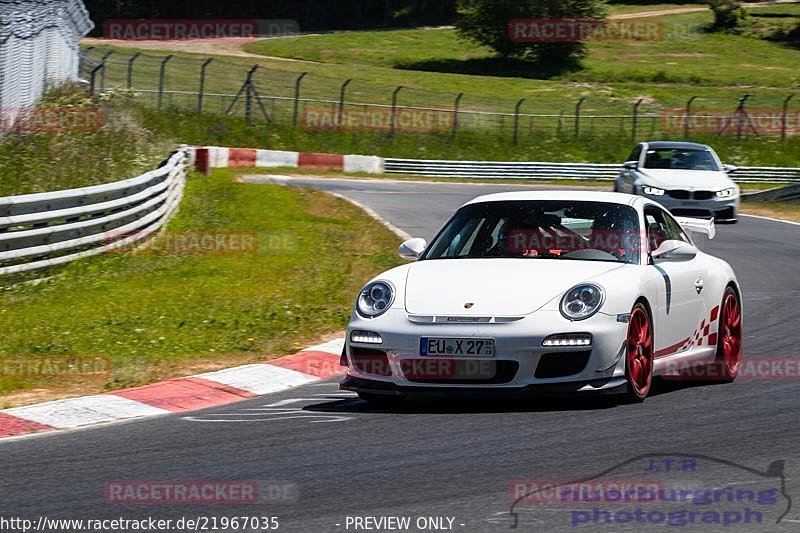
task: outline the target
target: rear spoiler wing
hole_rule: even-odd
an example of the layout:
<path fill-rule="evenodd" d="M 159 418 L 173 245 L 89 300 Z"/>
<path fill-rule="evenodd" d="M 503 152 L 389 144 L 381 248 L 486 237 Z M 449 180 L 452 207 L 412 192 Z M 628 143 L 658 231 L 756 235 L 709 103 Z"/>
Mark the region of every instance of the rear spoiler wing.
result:
<path fill-rule="evenodd" d="M 716 227 L 713 219 L 708 220 L 703 219 L 680 217 L 675 217 L 676 220 L 683 229 L 691 233 L 703 233 L 710 239 L 714 239 L 716 234 Z"/>

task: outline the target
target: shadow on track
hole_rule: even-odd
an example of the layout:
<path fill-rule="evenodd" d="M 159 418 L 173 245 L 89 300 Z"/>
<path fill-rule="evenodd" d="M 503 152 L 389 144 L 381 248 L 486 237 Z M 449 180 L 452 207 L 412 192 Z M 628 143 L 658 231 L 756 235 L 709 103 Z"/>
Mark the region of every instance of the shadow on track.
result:
<path fill-rule="evenodd" d="M 404 414 L 448 414 L 534 412 L 562 412 L 604 410 L 628 405 L 622 396 L 613 396 L 587 395 L 583 397 L 542 397 L 520 398 L 486 397 L 482 398 L 427 396 L 411 397 L 382 405 L 370 403 L 355 397 L 343 400 L 335 396 L 331 396 L 330 401 L 304 406 L 303 411 L 331 413 L 381 413 Z M 676 381 L 657 379 L 651 391 L 651 397 L 680 392 L 681 390 L 710 385 L 722 385 L 718 382 Z"/>

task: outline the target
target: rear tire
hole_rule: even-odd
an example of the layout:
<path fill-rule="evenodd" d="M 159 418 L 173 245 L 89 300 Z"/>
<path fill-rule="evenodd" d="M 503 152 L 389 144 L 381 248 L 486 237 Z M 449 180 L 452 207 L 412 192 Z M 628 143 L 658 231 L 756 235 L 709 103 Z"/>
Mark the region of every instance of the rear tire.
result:
<path fill-rule="evenodd" d="M 654 340 L 652 321 L 648 312 L 643 303 L 639 302 L 633 308 L 629 322 L 626 344 L 626 363 L 627 399 L 632 403 L 639 403 L 644 401 L 649 394 L 653 381 L 654 355 Z"/>

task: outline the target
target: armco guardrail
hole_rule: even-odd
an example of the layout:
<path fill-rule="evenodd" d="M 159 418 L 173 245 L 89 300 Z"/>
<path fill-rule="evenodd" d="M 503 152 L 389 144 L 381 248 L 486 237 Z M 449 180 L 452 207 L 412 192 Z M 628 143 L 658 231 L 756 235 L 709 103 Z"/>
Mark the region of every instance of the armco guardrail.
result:
<path fill-rule="evenodd" d="M 434 177 L 520 179 L 539 179 L 594 180 L 612 181 L 622 169 L 620 165 L 610 164 L 515 162 L 459 161 L 406 159 L 386 158 L 384 164 L 385 172 L 391 174 L 413 174 Z M 732 176 L 733 180 L 740 183 L 773 182 L 800 182 L 800 168 L 744 167 L 740 167 Z"/>
<path fill-rule="evenodd" d="M 0 198 L 0 276 L 58 265 L 132 244 L 147 237 L 162 227 L 179 205 L 185 184 L 186 150 L 182 149 L 172 154 L 160 167 L 137 177 L 113 183 L 76 189 Z"/>

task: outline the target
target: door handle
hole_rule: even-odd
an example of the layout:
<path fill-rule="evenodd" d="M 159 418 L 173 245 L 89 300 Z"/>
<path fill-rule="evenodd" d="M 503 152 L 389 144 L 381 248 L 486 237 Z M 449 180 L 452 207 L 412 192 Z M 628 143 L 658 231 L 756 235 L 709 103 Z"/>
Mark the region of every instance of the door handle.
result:
<path fill-rule="evenodd" d="M 695 288 L 698 294 L 700 294 L 703 290 L 704 286 L 704 282 L 703 278 L 698 278 L 695 282 Z"/>

